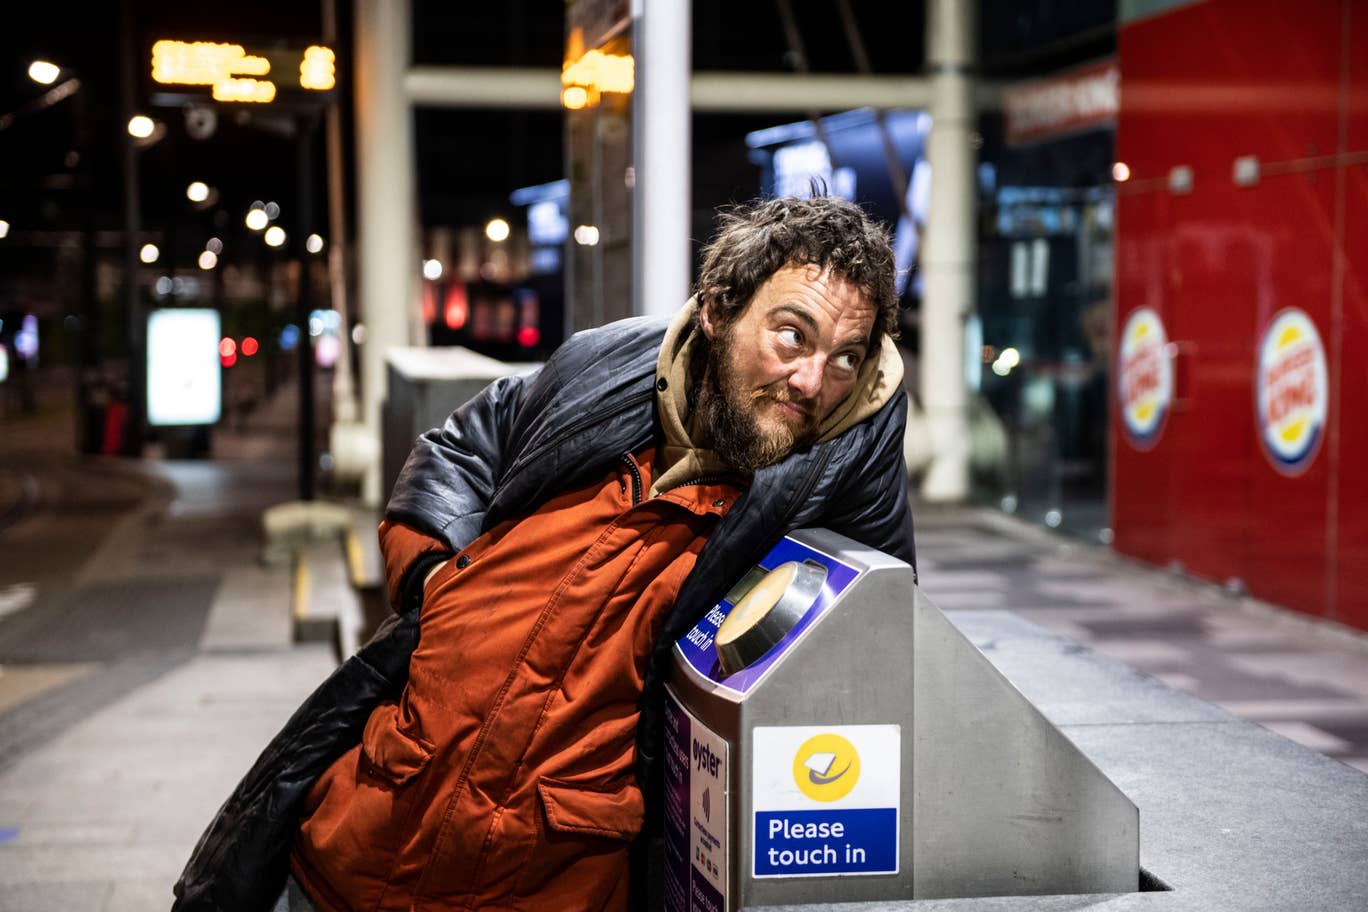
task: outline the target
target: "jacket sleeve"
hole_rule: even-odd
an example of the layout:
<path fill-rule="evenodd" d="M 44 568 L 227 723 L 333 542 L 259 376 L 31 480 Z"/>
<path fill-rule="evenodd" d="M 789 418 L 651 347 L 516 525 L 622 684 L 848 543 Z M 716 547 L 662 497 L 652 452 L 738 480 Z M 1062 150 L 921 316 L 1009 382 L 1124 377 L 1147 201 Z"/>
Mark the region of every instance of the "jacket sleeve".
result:
<path fill-rule="evenodd" d="M 174 889 L 172 912 L 269 912 L 288 875 L 289 854 L 305 799 L 314 781 L 339 756 L 356 743 L 375 703 L 399 695 L 407 678 L 408 662 L 419 636 L 418 616 L 391 617 L 368 643 L 336 669 L 297 710 L 233 791 L 200 839 Z"/>
<path fill-rule="evenodd" d="M 454 413 L 442 427 L 420 436 L 395 486 L 382 527 L 382 545 L 396 616 L 391 617 L 359 652 L 346 660 L 303 704 L 262 753 L 203 834 L 175 887 L 174 912 L 267 912 L 285 882 L 290 848 L 308 790 L 326 768 L 356 742 L 376 702 L 400 694 L 407 678 L 409 658 L 419 639 L 419 611 L 407 609 L 409 596 L 421 590 L 427 567 L 477 538 L 491 497 L 502 473 L 512 429 L 526 394 L 528 377 L 509 377 L 496 381 Z"/>
<path fill-rule="evenodd" d="M 391 493 L 380 532 L 392 609 L 402 612 L 415 606 L 414 595 L 421 596 L 421 581 L 432 565 L 465 547 L 481 533 L 485 515 L 506 465 L 510 439 L 534 375 L 502 377 L 452 413 L 443 426 L 422 434 L 415 443 Z"/>
<path fill-rule="evenodd" d="M 397 613 L 404 614 L 420 609 L 424 585 L 429 571 L 453 555 L 444 542 L 402 523 L 384 520 L 378 530 L 380 549 L 385 568 L 389 606 Z"/>
<path fill-rule="evenodd" d="M 861 449 L 868 454 L 865 464 L 847 466 L 837 481 L 838 490 L 830 500 L 832 507 L 824 522 L 832 530 L 904 560 L 916 569 L 915 545 L 903 448 L 907 408 L 906 393 L 901 390 L 859 430 L 869 442 Z"/>

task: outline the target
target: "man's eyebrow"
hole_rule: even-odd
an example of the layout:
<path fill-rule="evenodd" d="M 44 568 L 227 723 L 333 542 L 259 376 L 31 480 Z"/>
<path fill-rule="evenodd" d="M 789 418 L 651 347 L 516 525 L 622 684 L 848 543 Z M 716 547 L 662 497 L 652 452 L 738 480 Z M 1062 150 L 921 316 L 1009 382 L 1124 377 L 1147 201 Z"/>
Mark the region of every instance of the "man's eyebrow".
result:
<path fill-rule="evenodd" d="M 790 315 L 802 322 L 815 333 L 819 331 L 819 327 L 814 317 L 804 308 L 798 305 L 790 303 L 781 303 L 771 311 L 772 315 L 782 312 Z M 839 349 L 849 347 L 858 348 L 864 357 L 868 356 L 871 348 L 870 339 L 866 336 L 853 334 L 844 340 L 838 340 L 834 347 Z"/>
<path fill-rule="evenodd" d="M 819 328 L 816 319 L 805 309 L 795 304 L 787 303 L 782 303 L 775 307 L 771 313 L 776 314 L 781 312 L 789 314 L 805 324 L 809 328 L 814 332 L 817 332 Z"/>

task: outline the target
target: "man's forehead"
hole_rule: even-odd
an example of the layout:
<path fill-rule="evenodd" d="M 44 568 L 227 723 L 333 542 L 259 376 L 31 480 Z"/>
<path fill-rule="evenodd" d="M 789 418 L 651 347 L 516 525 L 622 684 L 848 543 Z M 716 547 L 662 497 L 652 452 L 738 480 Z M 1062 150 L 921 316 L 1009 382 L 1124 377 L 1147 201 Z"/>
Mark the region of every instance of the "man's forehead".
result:
<path fill-rule="evenodd" d="M 813 264 L 789 264 L 773 273 L 749 303 L 747 307 L 755 307 L 763 297 L 763 307 L 768 312 L 789 308 L 810 313 L 819 318 L 823 315 L 837 324 L 842 336 L 858 337 L 867 343 L 871 337 L 876 315 L 875 305 L 862 290 L 841 273 Z"/>

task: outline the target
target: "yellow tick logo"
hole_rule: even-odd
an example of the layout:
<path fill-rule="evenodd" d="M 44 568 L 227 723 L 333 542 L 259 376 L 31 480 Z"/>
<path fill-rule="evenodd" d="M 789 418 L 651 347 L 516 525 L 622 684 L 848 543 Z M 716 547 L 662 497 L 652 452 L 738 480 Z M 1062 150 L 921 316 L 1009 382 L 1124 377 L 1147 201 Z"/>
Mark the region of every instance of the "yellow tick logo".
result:
<path fill-rule="evenodd" d="M 817 801 L 830 802 L 845 797 L 856 785 L 860 772 L 859 756 L 854 746 L 842 736 L 832 733 L 823 733 L 806 740 L 796 752 L 793 764 L 793 777 L 800 791 L 807 797 Z"/>

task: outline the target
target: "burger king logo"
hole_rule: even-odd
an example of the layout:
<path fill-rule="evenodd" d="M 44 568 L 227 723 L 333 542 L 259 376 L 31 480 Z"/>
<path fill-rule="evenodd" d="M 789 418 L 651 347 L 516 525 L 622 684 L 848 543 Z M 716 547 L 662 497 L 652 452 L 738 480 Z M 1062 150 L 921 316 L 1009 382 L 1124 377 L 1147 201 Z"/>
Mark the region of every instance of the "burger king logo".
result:
<path fill-rule="evenodd" d="M 1120 340 L 1118 386 L 1122 420 L 1131 442 L 1140 449 L 1148 449 L 1156 443 L 1171 405 L 1173 396 L 1173 366 L 1167 350 L 1168 341 L 1163 324 L 1156 312 L 1148 308 L 1141 308 L 1133 312 L 1125 324 Z"/>
<path fill-rule="evenodd" d="M 1257 420 L 1264 449 L 1274 467 L 1283 474 L 1296 475 L 1306 470 L 1317 454 L 1327 421 L 1328 391 L 1326 359 L 1321 339 L 1311 318 L 1301 309 L 1289 308 L 1277 313 L 1265 331 L 1259 346 L 1256 384 Z"/>

